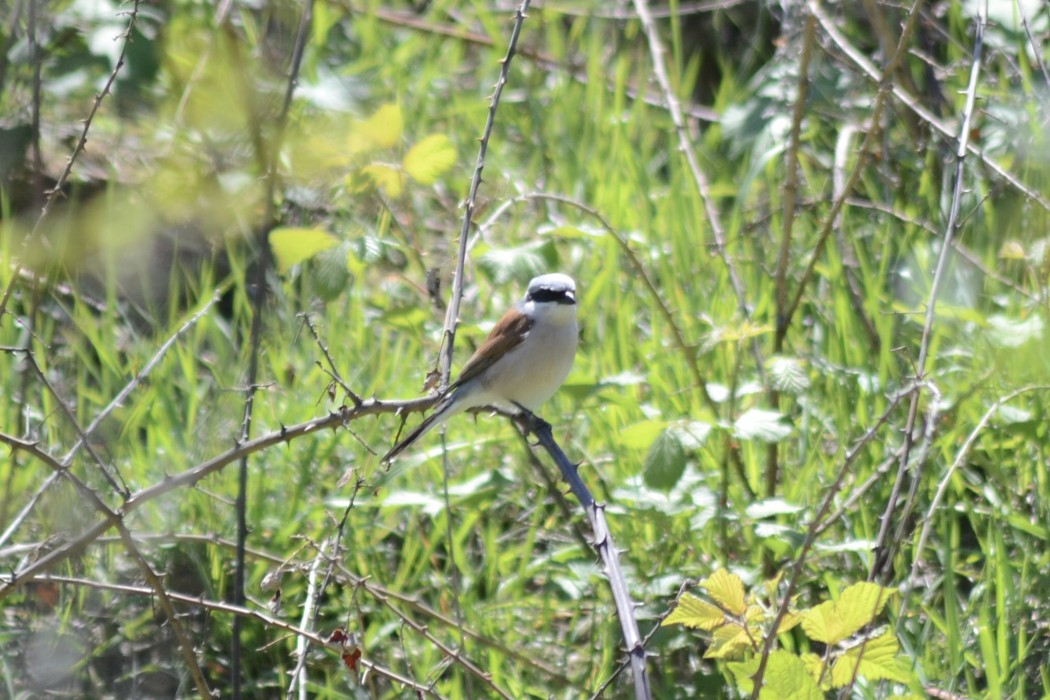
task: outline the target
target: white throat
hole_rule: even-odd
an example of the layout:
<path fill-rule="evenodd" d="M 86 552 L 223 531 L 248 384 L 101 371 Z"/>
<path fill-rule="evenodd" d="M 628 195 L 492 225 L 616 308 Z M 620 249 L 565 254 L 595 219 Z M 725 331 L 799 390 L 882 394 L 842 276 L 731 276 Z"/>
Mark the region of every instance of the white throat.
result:
<path fill-rule="evenodd" d="M 542 302 L 526 301 L 521 308 L 523 313 L 539 325 L 563 326 L 576 324 L 576 309 L 575 305 L 552 302 Z"/>

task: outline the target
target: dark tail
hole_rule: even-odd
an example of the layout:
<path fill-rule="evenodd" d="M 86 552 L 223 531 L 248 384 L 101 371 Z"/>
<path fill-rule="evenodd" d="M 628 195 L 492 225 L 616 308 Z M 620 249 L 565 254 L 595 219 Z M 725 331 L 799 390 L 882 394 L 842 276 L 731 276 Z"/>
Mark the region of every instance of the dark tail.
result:
<path fill-rule="evenodd" d="M 384 455 L 381 460 L 382 464 L 391 462 L 406 449 L 414 443 L 421 437 L 449 417 L 448 410 L 451 406 L 451 402 L 443 402 L 444 405 L 439 405 L 438 409 L 424 420 L 420 425 L 399 442 Z"/>

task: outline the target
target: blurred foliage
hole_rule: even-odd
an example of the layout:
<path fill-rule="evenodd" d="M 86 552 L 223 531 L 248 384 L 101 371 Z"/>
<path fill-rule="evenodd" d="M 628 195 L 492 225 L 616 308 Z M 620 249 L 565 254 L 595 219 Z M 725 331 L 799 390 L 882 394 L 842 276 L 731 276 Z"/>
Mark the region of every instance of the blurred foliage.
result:
<path fill-rule="evenodd" d="M 471 239 L 456 357 L 461 363 L 535 272 L 561 269 L 577 278 L 583 341 L 572 376 L 542 412 L 606 508 L 639 610 L 656 698 L 742 697 L 757 657 L 748 651 L 722 666 L 710 652 L 727 642 L 711 630 L 661 625 L 675 601 L 729 600 L 709 587 L 714 578 L 773 602 L 829 489 L 836 489 L 827 520 L 805 560 L 792 607 L 849 622 L 846 635 L 814 635 L 814 621 L 783 630 L 769 668 L 778 681 L 829 663 L 830 683 L 853 697 L 1041 698 L 1050 694 L 1050 455 L 1046 337 L 1050 243 L 1050 8 L 1034 0 L 989 3 L 957 224 L 930 326 L 925 323 L 952 205 L 957 150 L 982 3 L 962 0 L 921 4 L 900 64 L 880 83 L 863 66 L 887 66 L 909 11 L 886 3 L 654 2 L 667 66 L 745 298 L 738 297 L 656 81 L 644 27 L 629 3 L 540 2 L 530 9 L 491 136 Z M 289 83 L 304 4 L 13 0 L 0 7 L 0 286 L 12 292 L 0 321 L 0 434 L 11 450 L 0 464 L 0 556 L 8 573 L 33 565 L 102 519 L 88 499 L 17 440 L 32 441 L 117 511 L 126 504 L 117 483 L 135 493 L 224 453 L 241 434 L 257 264 L 270 245 L 253 435 L 267 435 L 349 404 L 332 373 L 363 397 L 415 397 L 436 360 L 466 191 L 513 18 L 507 3 L 314 1 L 296 81 Z M 249 607 L 299 625 L 313 563 L 348 515 L 315 629 L 323 636 L 344 627 L 361 646 L 362 666 L 347 668 L 344 649 L 312 647 L 306 661 L 311 697 L 405 697 L 411 690 L 367 663 L 430 687 L 439 697 L 588 697 L 618 669 L 622 642 L 610 595 L 576 510 L 564 511 L 505 420 L 461 417 L 386 472 L 378 462 L 402 420 L 389 414 L 252 454 L 247 502 Z M 175 635 L 127 547 L 112 530 L 33 579 L 0 591 L 0 686 L 7 697 L 186 697 L 194 693 Z M 128 527 L 167 591 L 217 603 L 232 599 L 237 469 L 232 466 L 148 502 L 125 516 Z M 294 636 L 258 618 L 244 618 L 243 680 L 247 697 L 279 697 L 296 665 Z M 231 614 L 183 601 L 176 605 L 209 685 L 229 694 Z M 875 620 L 841 607 L 884 555 L 889 563 L 879 583 L 897 590 Z M 928 353 L 911 433 L 908 401 L 925 335 Z M 856 657 L 857 640 L 876 641 L 881 670 Z M 837 216 L 832 207 L 852 169 L 860 169 Z M 767 631 L 768 611 L 731 629 Z M 459 649 L 484 675 L 474 675 L 445 649 Z M 96 97 L 114 74 L 114 85 L 88 123 Z M 604 694 L 628 697 L 624 673 Z M 892 548 L 875 550 L 886 517 Z M 82 449 L 79 433 L 105 413 Z M 784 291 L 799 307 L 785 317 Z"/>

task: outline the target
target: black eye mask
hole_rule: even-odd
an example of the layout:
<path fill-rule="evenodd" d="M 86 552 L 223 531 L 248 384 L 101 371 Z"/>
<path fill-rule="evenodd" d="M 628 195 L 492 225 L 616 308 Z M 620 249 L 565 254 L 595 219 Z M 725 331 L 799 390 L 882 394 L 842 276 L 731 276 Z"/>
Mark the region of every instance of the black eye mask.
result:
<path fill-rule="evenodd" d="M 545 288 L 540 288 L 529 294 L 528 300 L 540 303 L 551 302 L 569 305 L 575 305 L 575 300 L 573 294 L 567 290 L 556 290 Z"/>

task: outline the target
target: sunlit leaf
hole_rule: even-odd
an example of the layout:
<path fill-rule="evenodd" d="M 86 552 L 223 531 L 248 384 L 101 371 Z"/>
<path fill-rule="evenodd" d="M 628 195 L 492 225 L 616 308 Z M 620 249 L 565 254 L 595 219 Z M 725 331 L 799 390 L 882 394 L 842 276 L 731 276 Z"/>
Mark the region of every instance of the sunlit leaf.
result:
<path fill-rule="evenodd" d="M 799 395 L 810 386 L 810 382 L 806 363 L 797 358 L 778 356 L 770 359 L 767 363 L 769 378 L 774 388 L 780 391 L 794 395 Z"/>
<path fill-rule="evenodd" d="M 713 599 L 733 615 L 741 616 L 745 613 L 746 609 L 744 584 L 740 578 L 724 569 L 719 569 L 699 584 L 704 588 Z"/>
<path fill-rule="evenodd" d="M 375 188 L 382 191 L 391 198 L 397 198 L 402 194 L 404 174 L 397 168 L 389 165 L 378 163 L 374 163 L 361 168 L 361 173 L 369 179 Z"/>
<path fill-rule="evenodd" d="M 310 258 L 318 253 L 334 246 L 339 242 L 336 238 L 324 230 L 303 228 L 275 228 L 270 232 L 269 239 L 280 272 L 285 273 L 293 266 Z"/>
<path fill-rule="evenodd" d="M 781 650 L 776 650 L 771 653 L 766 667 L 761 691 L 759 695 L 760 700 L 770 699 L 785 700 L 823 700 L 824 696 L 813 677 L 808 673 L 806 664 L 797 655 Z"/>
<path fill-rule="evenodd" d="M 725 326 L 714 329 L 705 337 L 702 349 L 706 352 L 723 343 L 737 343 L 750 340 L 773 331 L 773 327 L 767 324 L 756 324 L 749 321 L 745 321 L 736 326 Z"/>
<path fill-rule="evenodd" d="M 735 678 L 739 690 L 748 695 L 752 693 L 754 685 L 753 678 L 759 667 L 760 659 L 757 655 L 741 661 L 727 663 L 726 667 Z"/>
<path fill-rule="evenodd" d="M 780 635 L 789 631 L 801 623 L 802 617 L 800 614 L 792 612 L 787 612 L 781 619 L 776 629 L 775 634 Z"/>
<path fill-rule="evenodd" d="M 716 659 L 730 659 L 739 658 L 743 653 L 752 648 L 754 639 L 741 624 L 727 624 L 715 629 L 712 634 L 712 640 L 703 658 Z"/>
<path fill-rule="evenodd" d="M 814 547 L 823 552 L 858 552 L 862 553 L 871 552 L 875 546 L 875 540 L 857 539 L 851 539 L 841 542 L 815 543 Z"/>
<path fill-rule="evenodd" d="M 710 424 L 700 421 L 688 421 L 676 425 L 676 429 L 684 448 L 688 450 L 694 450 L 698 449 L 705 443 L 713 428 Z"/>
<path fill-rule="evenodd" d="M 807 671 L 815 681 L 819 682 L 823 690 L 830 690 L 831 686 L 830 681 L 830 674 L 824 672 L 824 660 L 821 656 L 814 653 L 804 653 L 799 656 Z"/>
<path fill-rule="evenodd" d="M 764 671 L 761 690 L 759 694 L 760 700 L 823 700 L 823 696 L 813 677 L 809 672 L 807 663 L 794 654 L 783 650 L 774 650 L 769 656 Z M 745 661 L 726 664 L 736 680 L 738 688 L 745 694 L 750 695 L 754 689 L 753 677 L 757 672 L 761 659 L 757 655 Z"/>
<path fill-rule="evenodd" d="M 619 441 L 622 446 L 633 449 L 648 449 L 668 425 L 668 421 L 650 420 L 645 420 L 629 426 L 620 431 L 617 436 Z"/>
<path fill-rule="evenodd" d="M 792 427 L 784 421 L 784 416 L 780 412 L 762 409 L 750 409 L 737 418 L 733 427 L 734 435 L 740 439 L 746 440 L 753 439 L 768 443 L 777 443 L 788 437 L 792 431 Z"/>
<path fill-rule="evenodd" d="M 831 672 L 832 687 L 843 687 L 850 684 L 856 676 L 869 680 L 890 680 L 903 683 L 909 680 L 910 674 L 898 658 L 899 644 L 892 631 L 888 629 L 880 635 L 848 649 L 834 662 Z"/>
<path fill-rule="evenodd" d="M 1043 336 L 1044 324 L 1040 315 L 1034 314 L 1025 319 L 1014 319 L 1000 315 L 993 316 L 988 319 L 989 329 L 988 337 L 994 344 L 1004 348 L 1017 348 L 1028 342 L 1041 340 Z"/>
<path fill-rule="evenodd" d="M 759 519 L 781 515 L 788 515 L 798 513 L 804 508 L 799 505 L 790 503 L 784 499 L 780 498 L 772 498 L 770 499 L 763 499 L 749 504 L 745 510 L 746 515 L 751 518 Z"/>
<path fill-rule="evenodd" d="M 355 123 L 349 135 L 349 150 L 354 153 L 359 153 L 375 149 L 390 148 L 397 144 L 402 134 L 404 125 L 402 112 L 400 106 L 392 103 L 383 105 L 366 120 Z"/>
<path fill-rule="evenodd" d="M 449 171 L 456 161 L 456 151 L 445 134 L 435 134 L 425 138 L 410 149 L 403 159 L 402 165 L 405 171 L 416 181 L 424 185 L 434 184 L 440 176 Z"/>
<path fill-rule="evenodd" d="M 660 623 L 664 626 L 675 624 L 681 624 L 688 627 L 711 631 L 725 624 L 727 620 L 724 612 L 716 606 L 712 605 L 692 594 L 685 593 L 679 599 L 675 609 Z"/>
<path fill-rule="evenodd" d="M 1026 253 L 1022 244 L 1015 240 L 1006 240 L 999 249 L 998 256 L 1000 259 L 1011 260 L 1024 260 L 1026 257 Z"/>
<path fill-rule="evenodd" d="M 843 591 L 838 600 L 823 603 L 803 612 L 802 627 L 811 639 L 828 644 L 836 644 L 845 640 L 877 617 L 894 591 L 870 582 L 860 582 L 850 586 Z"/>

